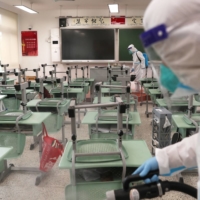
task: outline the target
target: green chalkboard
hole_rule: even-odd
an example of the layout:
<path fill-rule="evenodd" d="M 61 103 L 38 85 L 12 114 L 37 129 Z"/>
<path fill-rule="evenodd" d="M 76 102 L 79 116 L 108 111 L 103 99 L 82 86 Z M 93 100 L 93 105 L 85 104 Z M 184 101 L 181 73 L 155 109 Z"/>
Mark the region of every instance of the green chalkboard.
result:
<path fill-rule="evenodd" d="M 144 52 L 145 52 L 142 44 L 139 37 L 142 32 L 144 32 L 144 30 L 142 29 L 119 29 L 119 61 L 132 61 L 132 55 L 129 54 L 127 48 L 130 44 L 133 44 L 139 51 Z"/>

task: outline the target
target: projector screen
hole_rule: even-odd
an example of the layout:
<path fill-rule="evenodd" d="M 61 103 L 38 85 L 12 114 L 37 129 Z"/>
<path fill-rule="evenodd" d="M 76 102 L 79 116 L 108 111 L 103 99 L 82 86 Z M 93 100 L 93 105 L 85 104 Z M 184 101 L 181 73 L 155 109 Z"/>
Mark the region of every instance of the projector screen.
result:
<path fill-rule="evenodd" d="M 111 61 L 115 60 L 115 47 L 114 43 L 115 43 L 114 29 L 61 29 L 62 51 L 62 61 L 94 61 L 111 60 Z"/>

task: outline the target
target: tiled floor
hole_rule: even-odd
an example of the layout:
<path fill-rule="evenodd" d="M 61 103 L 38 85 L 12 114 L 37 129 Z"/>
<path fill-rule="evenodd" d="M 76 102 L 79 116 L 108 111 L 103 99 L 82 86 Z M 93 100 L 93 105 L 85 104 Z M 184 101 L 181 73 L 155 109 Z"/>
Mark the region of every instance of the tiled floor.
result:
<path fill-rule="evenodd" d="M 44 179 L 39 186 L 35 186 L 35 180 L 37 173 L 13 172 L 4 182 L 0 184 L 0 200 L 62 200 L 66 199 L 64 194 L 66 185 L 70 183 L 70 179 L 68 170 L 60 170 L 58 167 L 58 161 L 52 170 Z M 38 167 L 39 161 L 38 147 L 30 152 L 29 147 L 32 141 L 32 137 L 27 137 L 26 147 L 23 154 L 20 158 L 11 160 L 10 159 L 10 163 L 14 163 L 16 167 L 17 166 L 25 166 Z M 141 106 L 143 107 L 138 106 L 138 110 L 140 113 L 142 124 L 136 128 L 135 139 L 145 139 L 150 149 L 151 141 L 150 142 L 151 135 L 151 127 L 150 123 L 152 118 L 146 118 L 144 113 L 145 111 L 145 105 Z M 173 192 L 169 192 L 163 197 L 157 199 L 170 200 L 190 200 L 194 198 L 188 196 L 181 193 Z M 184 176 L 185 183 L 189 184 L 196 187 L 197 180 L 198 178 L 196 174 L 189 174 Z M 87 125 L 81 125 L 81 129 L 77 129 L 78 135 L 78 139 L 84 139 L 88 138 L 88 134 Z M 71 132 L 70 125 L 66 125 L 67 138 L 71 138 L 70 133 Z M 61 132 L 52 135 L 57 138 L 61 138 Z M 167 180 L 177 180 L 175 176 L 175 178 L 170 178 Z"/>

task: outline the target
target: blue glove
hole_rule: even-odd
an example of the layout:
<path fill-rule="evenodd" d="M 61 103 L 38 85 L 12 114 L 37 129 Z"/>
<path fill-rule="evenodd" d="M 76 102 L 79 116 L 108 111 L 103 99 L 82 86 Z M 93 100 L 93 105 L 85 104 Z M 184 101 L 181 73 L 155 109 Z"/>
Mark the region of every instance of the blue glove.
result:
<path fill-rule="evenodd" d="M 137 169 L 133 174 L 138 174 L 142 177 L 146 176 L 149 172 L 153 170 L 157 170 L 159 169 L 158 164 L 158 163 L 155 157 L 151 158 L 148 160 L 138 168 Z M 159 180 L 157 175 L 155 175 L 150 179 L 145 179 L 145 183 L 147 184 L 153 182 L 158 182 Z"/>
<path fill-rule="evenodd" d="M 134 68 L 133 69 L 132 67 L 131 72 L 134 72 Z"/>

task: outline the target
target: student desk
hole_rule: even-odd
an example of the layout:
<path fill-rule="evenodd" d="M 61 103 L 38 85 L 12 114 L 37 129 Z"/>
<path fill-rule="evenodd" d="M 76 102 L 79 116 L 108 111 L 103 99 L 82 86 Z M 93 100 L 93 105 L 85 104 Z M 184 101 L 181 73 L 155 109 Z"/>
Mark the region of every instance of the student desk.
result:
<path fill-rule="evenodd" d="M 149 95 L 151 95 L 149 93 L 149 89 L 155 89 L 159 87 L 157 82 L 152 82 L 154 83 L 144 83 L 143 86 L 144 89 L 146 94 Z M 152 113 L 148 111 L 148 103 L 149 105 L 148 96 L 146 99 L 146 109 L 145 113 L 148 118 L 150 116 L 148 115 Z"/>
<path fill-rule="evenodd" d="M 173 111 L 176 112 L 184 112 L 186 113 L 188 109 L 188 102 L 183 101 L 181 104 L 181 100 L 177 102 L 172 102 L 171 105 L 172 109 L 172 113 Z M 156 103 L 159 107 L 163 107 L 168 108 L 168 106 L 164 99 L 156 99 Z M 195 112 L 197 107 L 199 107 L 200 106 L 200 102 L 199 102 L 194 99 L 193 100 L 193 108 L 194 106 L 193 112 Z"/>
<path fill-rule="evenodd" d="M 2 95 L 6 95 L 6 96 L 3 100 L 4 106 L 9 110 L 18 110 L 20 108 L 21 92 L 22 91 L 17 91 L 14 89 L 10 89 L 11 88 L 7 89 L 2 89 L 0 93 Z M 31 89 L 26 89 L 26 95 L 27 101 L 29 101 L 33 99 L 36 95 L 36 92 Z"/>
<path fill-rule="evenodd" d="M 192 130 L 196 130 L 195 125 L 186 123 L 183 117 L 185 115 L 181 114 L 175 114 L 177 115 L 172 115 L 172 118 L 175 125 L 177 129 L 177 132 L 181 133 L 182 137 L 183 138 L 188 137 L 190 135 L 190 131 Z M 200 114 L 196 113 L 194 113 L 193 115 L 192 113 L 192 118 L 194 119 L 198 119 L 196 120 L 200 121 Z M 200 123 L 198 123 L 199 124 L 200 126 Z"/>
<path fill-rule="evenodd" d="M 4 136 L 11 135 L 16 135 L 18 136 L 17 144 L 18 144 L 15 148 L 19 149 L 16 152 L 16 149 L 12 149 L 12 155 L 8 154 L 5 156 L 3 172 L 4 170 L 4 172 L 2 176 L 0 176 L 0 181 L 4 180 L 10 173 L 12 170 L 17 171 L 26 171 L 37 172 L 41 174 L 36 178 L 36 180 L 35 184 L 38 185 L 41 181 L 44 175 L 44 173 L 39 170 L 37 166 L 37 168 L 21 167 L 14 167 L 14 165 L 8 166 L 7 162 L 7 158 L 8 159 L 12 157 L 15 158 L 19 156 L 23 153 L 25 144 L 25 137 L 28 136 L 38 136 L 39 138 L 39 152 L 41 156 L 42 148 L 42 139 L 41 135 L 42 129 L 42 123 L 49 117 L 51 113 L 33 113 L 32 114 L 29 118 L 24 120 L 20 120 L 18 123 L 20 129 L 20 133 L 16 132 L 15 133 L 16 121 L 0 121 L 0 134 L 3 134 Z M 12 140 L 7 141 L 12 143 Z M 24 138 L 21 138 L 23 134 Z M 6 147 L 10 147 L 10 145 L 8 146 L 4 146 Z M 20 148 L 18 147 L 20 144 Z"/>
<path fill-rule="evenodd" d="M 95 79 L 91 78 L 83 78 L 85 79 L 81 78 L 77 78 L 71 81 L 74 82 L 82 82 L 89 83 L 90 89 L 91 103 L 94 97 L 94 87 Z"/>
<path fill-rule="evenodd" d="M 69 87 L 72 88 L 83 88 L 85 93 L 85 96 L 89 91 L 89 83 L 87 82 L 88 83 L 80 82 L 71 82 L 70 84 L 69 82 Z M 64 87 L 68 87 L 68 83 L 65 82 L 64 85 Z"/>
<path fill-rule="evenodd" d="M 83 89 L 84 88 L 64 88 L 64 97 L 68 99 L 75 98 L 76 98 L 78 104 L 82 103 L 84 101 L 85 97 L 85 93 Z M 52 95 L 53 93 L 54 98 L 60 98 L 61 96 L 61 88 L 52 88 L 50 92 Z"/>
<path fill-rule="evenodd" d="M 109 103 L 113 102 L 112 97 L 101 97 L 101 103 Z M 133 98 L 130 102 L 130 106 L 131 105 L 136 105 L 135 99 L 134 101 Z M 97 104 L 98 102 L 98 97 L 95 97 L 93 103 L 93 104 Z M 138 111 L 137 110 L 136 106 L 135 106 L 134 111 Z M 122 101 L 125 103 L 126 103 L 126 101 Z"/>
<path fill-rule="evenodd" d="M 156 88 L 158 89 L 149 89 L 149 94 L 153 103 L 154 106 L 156 103 L 156 99 L 161 99 L 162 94 L 160 90 L 161 89 Z"/>
<path fill-rule="evenodd" d="M 1 173 L 4 169 L 4 162 L 3 161 L 7 155 L 11 152 L 12 148 L 13 147 L 0 147 L 0 175 Z"/>
<path fill-rule="evenodd" d="M 147 103 L 145 102 L 147 101 L 144 102 L 143 100 L 142 89 L 144 84 L 147 83 L 157 82 L 158 81 L 154 78 L 144 78 L 139 80 L 139 84 L 141 85 L 140 96 L 141 101 L 140 104 L 141 107 L 143 103 Z"/>
<path fill-rule="evenodd" d="M 75 163 L 76 173 L 76 186 L 68 185 L 65 191 L 65 196 L 66 200 L 68 199 L 73 200 L 90 200 L 88 199 L 102 200 L 106 199 L 106 192 L 110 190 L 118 189 L 122 188 L 122 174 L 121 176 L 122 168 L 122 160 L 107 162 L 85 163 Z M 127 152 L 129 158 L 125 159 L 126 163 L 126 175 L 131 175 L 136 168 L 142 164 L 148 159 L 152 157 L 145 141 L 141 140 L 133 140 L 131 141 L 123 141 L 122 143 Z M 83 182 L 78 176 L 78 171 L 82 169 L 98 169 L 98 168 L 107 170 L 111 171 L 111 175 L 113 179 L 112 181 L 107 181 L 97 180 L 90 182 Z M 66 145 L 64 153 L 60 161 L 59 166 L 60 169 L 70 169 L 70 174 L 71 182 L 75 178 L 72 174 L 72 163 L 67 159 L 68 153 L 72 147 L 72 143 L 70 140 Z M 108 178 L 109 180 L 109 175 L 105 175 L 104 179 Z"/>
<path fill-rule="evenodd" d="M 117 134 L 109 133 L 92 133 L 92 128 L 95 129 L 96 127 L 96 118 L 98 114 L 98 111 L 88 111 L 82 120 L 82 124 L 88 124 L 88 127 L 90 138 L 118 138 L 118 136 Z M 128 139 L 134 139 L 135 125 L 140 125 L 141 123 L 140 117 L 138 112 L 129 112 L 129 114 L 131 117 L 131 118 L 128 122 L 128 126 L 130 133 L 124 135 L 123 138 Z M 108 121 L 104 120 L 98 120 L 98 128 L 105 128 L 107 129 L 112 128 L 116 129 L 118 124 L 117 120 Z M 126 126 L 126 120 L 123 120 L 124 129 Z M 116 110 L 113 112 L 116 112 L 116 116 L 117 116 L 117 112 Z"/>

